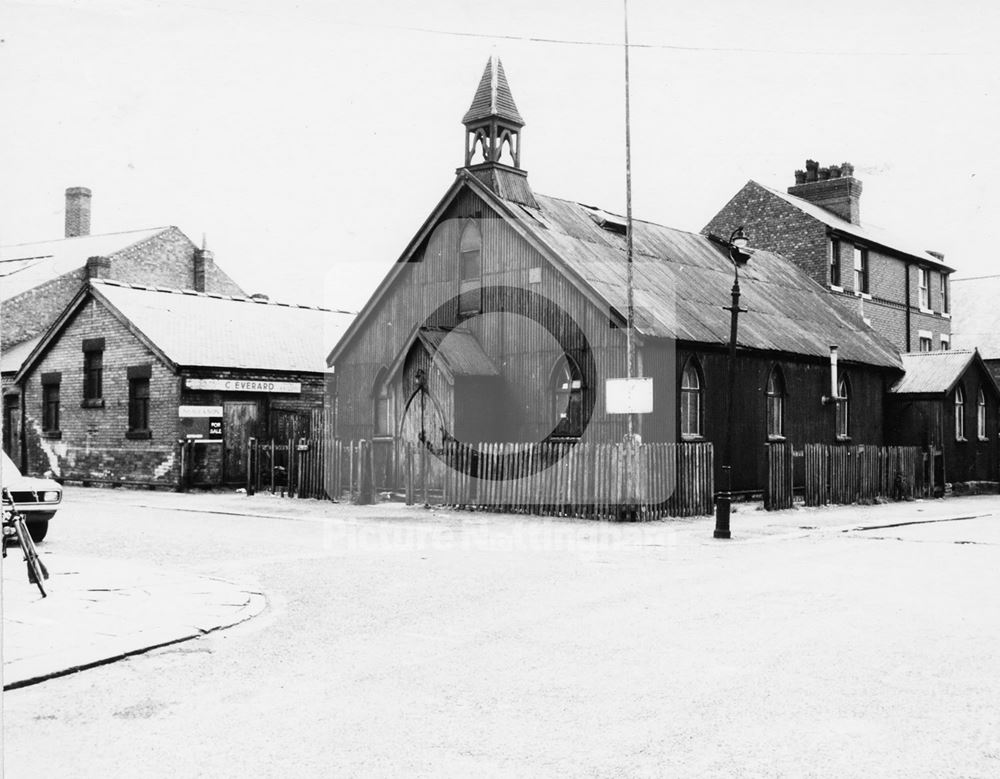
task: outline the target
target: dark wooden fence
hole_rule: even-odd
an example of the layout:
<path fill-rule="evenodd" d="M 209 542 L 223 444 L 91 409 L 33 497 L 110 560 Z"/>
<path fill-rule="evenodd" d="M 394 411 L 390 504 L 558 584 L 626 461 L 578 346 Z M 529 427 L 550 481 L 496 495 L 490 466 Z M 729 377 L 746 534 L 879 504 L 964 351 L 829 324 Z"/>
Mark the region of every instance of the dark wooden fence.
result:
<path fill-rule="evenodd" d="M 510 443 L 482 443 L 471 446 L 449 441 L 438 454 L 411 444 L 404 447 L 398 460 L 408 503 L 435 503 L 461 509 L 571 517 L 648 519 L 711 514 L 713 506 L 713 450 L 711 444 L 684 444 L 656 443 L 630 447 L 623 444 L 565 443 L 514 444 Z"/>
<path fill-rule="evenodd" d="M 326 488 L 327 449 L 319 439 L 305 438 L 281 440 L 261 440 L 250 437 L 247 448 L 248 460 L 246 489 L 249 495 L 264 489 L 294 497 L 327 498 L 329 494 Z"/>
<path fill-rule="evenodd" d="M 794 500 L 794 460 L 795 452 L 791 443 L 773 443 L 765 445 L 766 472 L 766 483 L 764 489 L 764 506 L 766 510 L 778 510 L 792 507 Z"/>
<path fill-rule="evenodd" d="M 623 444 L 501 443 L 462 444 L 450 441 L 435 453 L 425 447 L 386 440 L 327 441 L 303 438 L 296 441 L 250 441 L 248 492 L 268 490 L 294 496 L 370 503 L 391 492 L 413 503 L 442 505 L 460 509 L 575 517 L 649 519 L 712 514 L 713 506 L 713 448 L 708 443 L 658 443 L 629 447 Z"/>
<path fill-rule="evenodd" d="M 809 506 L 912 499 L 926 495 L 924 453 L 917 447 L 825 444 L 806 444 L 802 450 L 795 450 L 791 443 L 769 444 L 767 452 L 767 478 L 765 490 L 765 508 L 769 510 L 792 507 L 796 487 L 801 487 L 805 504 Z M 804 458 L 804 474 L 801 485 L 794 484 L 793 458 L 800 455 Z"/>

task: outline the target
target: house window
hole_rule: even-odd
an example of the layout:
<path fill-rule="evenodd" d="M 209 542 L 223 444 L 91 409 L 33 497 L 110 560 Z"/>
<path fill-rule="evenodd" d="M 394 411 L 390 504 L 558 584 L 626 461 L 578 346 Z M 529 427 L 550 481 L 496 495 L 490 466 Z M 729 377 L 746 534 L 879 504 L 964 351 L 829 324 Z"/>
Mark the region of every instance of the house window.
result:
<path fill-rule="evenodd" d="M 831 286 L 840 287 L 841 283 L 840 242 L 838 239 L 834 238 L 830 240 L 830 282 Z"/>
<path fill-rule="evenodd" d="M 103 395 L 103 360 L 104 338 L 83 339 L 83 355 L 84 359 L 83 372 L 83 406 L 98 406 L 103 405 L 102 399 Z"/>
<path fill-rule="evenodd" d="M 930 270 L 925 268 L 920 268 L 918 272 L 919 294 L 919 305 L 921 310 L 929 311 L 931 306 L 930 293 Z"/>
<path fill-rule="evenodd" d="M 846 375 L 842 375 L 839 380 L 838 385 L 838 399 L 836 403 L 836 424 L 837 438 L 844 440 L 849 439 L 850 395 L 850 387 Z"/>
<path fill-rule="evenodd" d="M 945 334 L 940 334 L 940 346 L 941 350 L 950 350 L 950 336 Z"/>
<path fill-rule="evenodd" d="M 949 305 L 948 286 L 948 275 L 945 273 L 941 273 L 939 277 L 940 283 L 941 313 L 949 313 L 950 309 Z"/>
<path fill-rule="evenodd" d="M 702 400 L 703 384 L 699 367 L 695 358 L 690 358 L 687 362 L 682 373 L 680 399 L 681 433 L 682 438 L 694 438 L 703 436 L 703 405 Z"/>
<path fill-rule="evenodd" d="M 150 393 L 149 378 L 134 378 L 129 380 L 129 431 L 144 431 L 149 429 L 149 403 Z"/>
<path fill-rule="evenodd" d="M 965 441 L 965 398 L 963 386 L 959 385 L 955 388 L 954 401 L 954 411 L 955 437 L 957 441 Z"/>
<path fill-rule="evenodd" d="M 459 260 L 459 315 L 465 315 L 479 313 L 482 309 L 482 243 L 480 231 L 475 221 L 469 221 L 463 230 L 460 241 Z"/>
<path fill-rule="evenodd" d="M 42 428 L 44 433 L 58 433 L 60 424 L 60 385 L 59 374 L 49 375 L 43 374 L 42 381 Z"/>
<path fill-rule="evenodd" d="M 767 432 L 769 438 L 781 438 L 785 435 L 783 426 L 785 401 L 785 387 L 780 368 L 775 366 L 768 379 L 766 390 L 767 416 Z"/>
<path fill-rule="evenodd" d="M 557 360 L 553 369 L 550 382 L 552 402 L 552 418 L 556 424 L 550 436 L 556 438 L 579 438 L 583 431 L 583 396 L 584 384 L 582 375 L 575 361 L 565 354 Z"/>
<path fill-rule="evenodd" d="M 920 352 L 928 352 L 932 351 L 933 347 L 932 337 L 929 335 L 925 335 L 921 334 L 919 337 L 918 347 Z"/>
<path fill-rule="evenodd" d="M 869 261 L 867 249 L 855 246 L 854 249 L 854 272 L 855 292 L 869 294 Z"/>
<path fill-rule="evenodd" d="M 986 405 L 985 394 L 980 387 L 977 397 L 977 435 L 980 441 L 987 440 L 986 415 Z"/>
<path fill-rule="evenodd" d="M 377 374 L 372 393 L 373 401 L 374 431 L 375 436 L 391 436 L 391 426 L 389 414 L 389 396 L 388 385 L 386 381 L 387 370 L 384 366 Z"/>

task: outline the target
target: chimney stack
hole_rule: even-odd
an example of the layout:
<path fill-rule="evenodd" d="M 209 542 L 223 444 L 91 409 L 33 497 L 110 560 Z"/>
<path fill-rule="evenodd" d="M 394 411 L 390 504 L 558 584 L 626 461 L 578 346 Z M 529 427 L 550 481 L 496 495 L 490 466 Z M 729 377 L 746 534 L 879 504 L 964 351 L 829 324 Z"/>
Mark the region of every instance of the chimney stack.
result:
<path fill-rule="evenodd" d="M 90 235 L 91 195 L 91 190 L 85 187 L 70 187 L 65 190 L 65 238 L 81 236 Z"/>
<path fill-rule="evenodd" d="M 108 257 L 98 256 L 92 256 L 87 259 L 86 266 L 86 275 L 88 279 L 99 279 L 108 278 L 110 274 L 110 261 Z"/>
<path fill-rule="evenodd" d="M 207 242 L 203 237 L 203 247 L 194 249 L 193 262 L 193 289 L 198 292 L 206 292 L 206 280 L 211 274 L 214 263 L 214 255 L 212 251 L 207 248 Z"/>
<path fill-rule="evenodd" d="M 787 189 L 789 194 L 806 200 L 854 224 L 860 224 L 860 198 L 862 191 L 862 182 L 853 177 L 854 166 L 847 162 L 821 169 L 815 160 L 806 160 L 806 172 L 795 171 L 795 184 Z"/>

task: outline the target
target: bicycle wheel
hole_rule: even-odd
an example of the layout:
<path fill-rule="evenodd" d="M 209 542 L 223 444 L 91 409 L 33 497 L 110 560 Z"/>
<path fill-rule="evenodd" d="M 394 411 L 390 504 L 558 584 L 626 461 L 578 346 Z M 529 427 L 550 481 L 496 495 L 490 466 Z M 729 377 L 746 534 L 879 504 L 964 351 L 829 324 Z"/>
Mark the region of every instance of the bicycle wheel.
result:
<path fill-rule="evenodd" d="M 28 581 L 37 585 L 42 597 L 47 597 L 44 582 L 48 577 L 48 572 L 39 556 L 29 533 L 25 522 L 22 517 L 17 517 L 16 522 L 17 534 L 24 556 L 28 571 Z"/>

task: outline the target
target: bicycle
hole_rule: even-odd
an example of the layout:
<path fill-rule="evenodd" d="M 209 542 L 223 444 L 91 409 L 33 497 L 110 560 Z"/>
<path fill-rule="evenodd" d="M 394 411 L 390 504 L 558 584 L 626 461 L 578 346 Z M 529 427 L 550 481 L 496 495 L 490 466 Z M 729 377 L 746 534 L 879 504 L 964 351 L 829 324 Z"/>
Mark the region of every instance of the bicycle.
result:
<path fill-rule="evenodd" d="M 50 577 L 46 567 L 40 558 L 30 535 L 23 515 L 17 508 L 15 501 L 7 488 L 3 488 L 2 493 L 3 508 L 2 529 L 2 557 L 6 559 L 8 546 L 18 545 L 22 551 L 26 563 L 29 583 L 37 585 L 42 597 L 47 597 L 44 581 Z"/>

